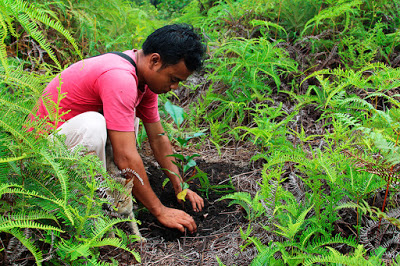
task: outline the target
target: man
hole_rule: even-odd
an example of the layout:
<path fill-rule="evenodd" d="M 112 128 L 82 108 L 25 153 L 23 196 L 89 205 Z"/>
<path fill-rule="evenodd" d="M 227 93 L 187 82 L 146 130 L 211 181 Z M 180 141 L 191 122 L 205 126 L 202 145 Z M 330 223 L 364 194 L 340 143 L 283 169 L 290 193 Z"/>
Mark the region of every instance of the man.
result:
<path fill-rule="evenodd" d="M 66 134 L 66 143 L 68 147 L 73 148 L 78 145 L 84 145 L 88 151 L 95 152 L 105 164 L 105 144 L 108 136 L 111 142 L 115 163 L 119 169 L 132 169 L 137 172 L 143 181 L 143 186 L 139 180 L 135 179 L 132 194 L 166 227 L 175 228 L 184 233 L 185 227 L 192 233 L 196 231 L 197 227 L 192 217 L 183 211 L 164 206 L 157 197 L 151 187 L 141 158 L 136 148 L 137 117 L 142 119 L 154 156 L 162 168 L 170 170 L 165 172 L 170 179 L 177 195 L 181 190 L 181 178 L 169 172 L 180 173 L 173 163 L 173 157 L 166 157 L 173 153 L 171 144 L 161 125 L 158 110 L 157 94 L 165 93 L 178 88 L 179 81 L 184 81 L 195 71 L 200 69 L 202 65 L 202 60 L 205 50 L 200 38 L 193 30 L 191 26 L 183 24 L 176 24 L 163 27 L 155 31 L 146 39 L 141 50 L 132 50 L 123 52 L 136 62 L 136 66 L 128 60 L 118 55 L 110 53 L 80 61 L 72 65 L 51 81 L 46 88 L 38 109 L 37 115 L 48 120 L 56 128 L 60 129 L 59 134 Z M 189 189 L 186 197 L 191 203 L 194 211 L 201 211 L 204 206 L 204 199 Z M 59 102 L 60 110 L 52 110 L 52 102 Z M 59 122 L 54 112 L 58 113 L 66 123 Z"/>

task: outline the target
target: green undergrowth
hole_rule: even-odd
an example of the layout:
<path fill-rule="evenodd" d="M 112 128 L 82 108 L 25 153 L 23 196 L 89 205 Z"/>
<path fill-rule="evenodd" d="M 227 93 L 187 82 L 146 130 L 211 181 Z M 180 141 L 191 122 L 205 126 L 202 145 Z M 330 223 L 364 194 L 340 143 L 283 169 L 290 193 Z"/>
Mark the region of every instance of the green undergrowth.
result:
<path fill-rule="evenodd" d="M 31 1 L 27 2 L 2 0 L 0 4 L 0 102 L 0 155 L 0 208 L 4 214 L 0 221 L 0 238 L 10 246 L 0 246 L 3 261 L 10 257 L 14 247 L 24 247 L 15 259 L 30 257 L 37 263 L 105 264 L 99 260 L 99 246 L 113 245 L 132 253 L 139 260 L 137 254 L 127 246 L 134 241 L 111 227 L 122 220 L 111 220 L 99 211 L 102 202 L 93 192 L 101 185 L 93 177 L 103 171 L 96 158 L 67 151 L 60 140 L 53 142 L 36 133 L 47 126 L 40 123 L 32 124 L 26 119 L 49 79 L 72 62 L 84 57 L 110 51 L 137 48 L 151 31 L 167 23 L 180 22 L 193 24 L 207 43 L 207 57 L 202 81 L 181 84 L 186 92 L 160 96 L 160 113 L 171 140 L 183 150 L 207 142 L 217 151 L 222 161 L 224 148 L 249 142 L 258 151 L 251 161 L 263 166 L 257 191 L 226 194 L 221 198 L 242 206 L 249 225 L 240 229 L 242 240 L 241 249 L 258 249 L 252 265 L 372 265 L 397 264 L 400 210 L 398 204 L 400 113 L 399 109 L 400 5 L 397 1 L 340 0 L 336 1 L 259 0 L 134 1 Z M 193 157 L 175 154 L 183 174 L 195 168 Z M 197 170 L 204 192 L 214 189 L 205 175 Z M 117 231 L 117 239 L 107 238 L 106 233 L 111 230 Z M 140 134 L 139 143 L 145 140 L 145 134 Z M 30 126 L 36 130 L 26 132 Z"/>
<path fill-rule="evenodd" d="M 260 152 L 251 160 L 264 162 L 259 192 L 237 192 L 222 197 L 242 206 L 250 227 L 242 229 L 243 249 L 255 246 L 259 253 L 252 265 L 309 265 L 313 264 L 380 265 L 384 259 L 396 264 L 397 248 L 392 239 L 398 232 L 397 171 L 399 162 L 398 145 L 399 72 L 395 58 L 399 55 L 398 3 L 387 1 L 245 1 L 225 1 L 214 3 L 205 14 L 195 2 L 183 9 L 183 16 L 176 21 L 187 21 L 199 26 L 208 41 L 209 53 L 206 73 L 208 80 L 200 97 L 189 104 L 190 120 L 187 124 L 195 128 L 207 127 L 208 139 L 219 150 L 232 143 L 251 142 Z M 254 228 L 267 231 L 270 238 L 261 240 Z"/>

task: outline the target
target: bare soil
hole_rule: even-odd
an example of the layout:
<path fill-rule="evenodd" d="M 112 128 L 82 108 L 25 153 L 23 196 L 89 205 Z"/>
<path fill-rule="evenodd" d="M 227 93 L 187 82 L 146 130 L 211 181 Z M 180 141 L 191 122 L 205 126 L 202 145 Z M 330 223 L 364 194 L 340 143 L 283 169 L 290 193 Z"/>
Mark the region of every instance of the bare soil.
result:
<path fill-rule="evenodd" d="M 199 230 L 194 234 L 184 234 L 177 230 L 164 227 L 145 209 L 139 208 L 136 218 L 141 221 L 139 228 L 142 235 L 147 239 L 147 243 L 136 243 L 131 246 L 141 255 L 141 263 L 135 262 L 133 256 L 120 250 L 110 250 L 106 248 L 101 249 L 102 259 L 108 262 L 111 257 L 118 261 L 120 265 L 218 265 L 217 257 L 227 265 L 249 265 L 256 254 L 256 250 L 248 247 L 243 253 L 239 247 L 244 243 L 240 236 L 239 227 L 246 229 L 248 223 L 244 216 L 243 210 L 236 205 L 230 206 L 228 200 L 218 200 L 222 195 L 226 195 L 222 189 L 205 191 L 201 189 L 199 181 L 194 179 L 189 187 L 203 197 L 205 204 L 204 210 L 198 213 L 194 212 L 188 201 L 183 204 L 178 203 L 171 185 L 169 183 L 163 190 L 162 185 L 165 176 L 151 156 L 142 155 L 150 182 L 155 193 L 166 206 L 183 210 L 190 214 L 195 220 Z M 243 149 L 239 150 L 225 150 L 225 155 L 212 154 L 209 150 L 196 160 L 198 168 L 206 173 L 211 185 L 225 185 L 231 182 L 234 187 L 245 186 L 255 182 L 261 171 L 260 166 L 249 164 L 253 151 Z M 123 227 L 128 233 L 130 229 Z"/>
<path fill-rule="evenodd" d="M 165 228 L 159 224 L 155 218 L 147 212 L 139 212 L 138 219 L 143 221 L 141 231 L 144 237 L 149 238 L 160 238 L 168 241 L 172 241 L 182 237 L 194 237 L 207 236 L 218 230 L 223 226 L 228 226 L 231 230 L 231 224 L 237 224 L 244 222 L 242 212 L 233 206 L 229 207 L 227 200 L 221 201 L 218 200 L 226 189 L 217 192 L 210 189 L 207 196 L 205 191 L 202 191 L 198 180 L 191 181 L 191 189 L 203 197 L 205 201 L 205 207 L 203 211 L 197 212 L 193 211 L 189 201 L 179 205 L 176 199 L 172 186 L 168 185 L 163 189 L 161 185 L 165 177 L 160 169 L 154 166 L 148 168 L 148 172 L 151 184 L 155 192 L 159 197 L 162 203 L 166 206 L 183 210 L 191 215 L 195 220 L 198 227 L 198 232 L 194 235 L 186 235 L 176 230 Z M 245 168 L 241 168 L 229 163 L 208 163 L 204 161 L 197 161 L 198 168 L 207 173 L 211 183 L 217 185 L 220 183 L 228 183 L 230 174 L 232 176 L 249 171 Z"/>

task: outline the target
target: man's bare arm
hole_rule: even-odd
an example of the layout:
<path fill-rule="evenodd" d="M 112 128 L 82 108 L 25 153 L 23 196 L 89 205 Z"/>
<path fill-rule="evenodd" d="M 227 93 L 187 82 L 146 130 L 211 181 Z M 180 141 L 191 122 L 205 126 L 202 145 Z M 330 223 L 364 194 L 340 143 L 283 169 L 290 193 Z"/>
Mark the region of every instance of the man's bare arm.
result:
<path fill-rule="evenodd" d="M 162 224 L 168 227 L 175 228 L 183 232 L 185 226 L 191 232 L 196 231 L 197 227 L 192 217 L 184 212 L 176 209 L 169 208 L 163 205 L 154 192 L 151 187 L 141 158 L 136 148 L 135 132 L 125 132 L 108 130 L 108 134 L 113 148 L 114 160 L 119 169 L 124 169 L 129 168 L 137 172 L 143 181 L 143 186 L 137 178 L 134 179 L 134 186 L 132 192 L 136 199 L 140 201 Z"/>

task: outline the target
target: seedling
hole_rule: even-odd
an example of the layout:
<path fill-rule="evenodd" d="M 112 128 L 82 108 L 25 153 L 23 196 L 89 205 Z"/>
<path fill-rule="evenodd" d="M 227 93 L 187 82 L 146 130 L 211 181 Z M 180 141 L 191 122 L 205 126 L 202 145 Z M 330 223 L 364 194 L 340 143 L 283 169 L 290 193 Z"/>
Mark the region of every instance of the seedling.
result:
<path fill-rule="evenodd" d="M 173 120 L 177 127 L 177 132 L 178 134 L 172 136 L 173 139 L 176 140 L 180 147 L 182 148 L 186 147 L 188 143 L 191 139 L 205 135 L 205 133 L 201 132 L 197 132 L 189 134 L 185 134 L 181 131 L 180 127 L 184 120 L 186 115 L 185 111 L 181 107 L 174 105 L 169 101 L 167 101 L 164 106 L 166 111 L 170 114 L 173 119 Z"/>
<path fill-rule="evenodd" d="M 187 178 L 186 177 L 189 169 L 197 165 L 193 158 L 200 156 L 201 155 L 195 154 L 194 154 L 190 156 L 184 156 L 180 154 L 172 154 L 167 156 L 172 157 L 173 157 L 177 159 L 177 161 L 173 162 L 178 168 L 182 174 L 181 176 L 182 176 L 183 181 L 181 184 L 182 190 L 181 192 L 177 194 L 177 198 L 184 201 L 187 194 L 187 190 L 189 186 L 188 182 L 196 178 L 196 175 L 192 175 L 191 177 Z M 163 183 L 163 188 L 169 182 L 169 178 L 166 178 Z M 180 178 L 180 175 L 167 169 L 164 169 L 177 176 Z"/>
<path fill-rule="evenodd" d="M 188 179 L 185 178 L 189 169 L 196 166 L 196 162 L 192 159 L 201 155 L 195 154 L 190 156 L 186 156 L 179 154 L 174 154 L 168 155 L 169 157 L 173 157 L 178 160 L 173 162 L 178 168 L 180 170 L 183 181 L 181 184 L 182 190 L 177 196 L 178 199 L 184 201 L 187 194 L 187 190 L 189 187 L 188 182 L 198 176 L 194 175 Z M 183 122 L 186 114 L 183 108 L 174 105 L 168 100 L 165 105 L 165 110 L 170 114 L 173 119 L 174 123 L 177 125 L 178 131 L 180 134 L 180 126 Z M 190 139 L 198 137 L 205 134 L 202 132 L 198 132 L 183 137 L 183 133 L 173 137 L 179 144 L 181 148 L 186 147 L 186 146 Z M 162 170 L 166 170 L 180 178 L 180 175 L 167 169 Z M 168 178 L 163 181 L 163 187 L 169 182 Z"/>

